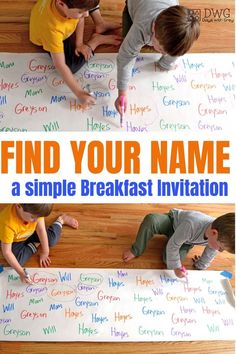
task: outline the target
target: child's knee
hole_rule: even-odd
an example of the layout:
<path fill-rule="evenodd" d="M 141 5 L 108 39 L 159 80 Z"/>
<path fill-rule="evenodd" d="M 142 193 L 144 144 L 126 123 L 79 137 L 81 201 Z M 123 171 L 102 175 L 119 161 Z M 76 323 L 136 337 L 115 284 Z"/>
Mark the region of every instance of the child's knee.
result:
<path fill-rule="evenodd" d="M 54 246 L 58 243 L 58 239 L 54 238 L 56 239 L 49 239 L 48 243 L 50 248 Z"/>
<path fill-rule="evenodd" d="M 145 216 L 143 220 L 143 225 L 145 225 L 147 227 L 154 227 L 152 226 L 156 225 L 157 222 L 155 214 L 149 214 Z"/>

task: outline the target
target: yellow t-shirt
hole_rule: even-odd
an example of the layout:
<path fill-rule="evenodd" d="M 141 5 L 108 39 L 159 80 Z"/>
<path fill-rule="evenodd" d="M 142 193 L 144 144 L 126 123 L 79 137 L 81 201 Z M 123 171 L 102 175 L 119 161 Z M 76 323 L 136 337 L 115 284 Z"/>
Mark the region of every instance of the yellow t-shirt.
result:
<path fill-rule="evenodd" d="M 68 19 L 61 16 L 56 9 L 54 0 L 38 0 L 32 9 L 30 19 L 30 41 L 39 46 L 43 46 L 44 50 L 48 51 L 52 53 L 60 53 L 64 52 L 63 41 L 71 35 L 75 30 L 80 19 Z"/>
<path fill-rule="evenodd" d="M 27 238 L 33 234 L 37 226 L 38 221 L 43 218 L 40 218 L 35 222 L 26 223 L 17 216 L 15 203 L 7 206 L 4 209 L 0 211 L 0 240 L 5 243 L 21 242 L 26 240 Z"/>

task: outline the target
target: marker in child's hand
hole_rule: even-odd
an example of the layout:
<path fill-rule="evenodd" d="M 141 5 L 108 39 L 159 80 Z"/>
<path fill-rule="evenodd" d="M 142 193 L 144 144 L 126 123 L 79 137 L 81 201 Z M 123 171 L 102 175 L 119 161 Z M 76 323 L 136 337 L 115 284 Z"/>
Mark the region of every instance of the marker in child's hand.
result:
<path fill-rule="evenodd" d="M 29 280 L 31 283 L 32 281 L 29 274 L 24 267 L 23 271 L 24 269 L 25 278 Z"/>
<path fill-rule="evenodd" d="M 88 84 L 85 86 L 86 90 L 90 96 L 96 99 L 97 98 L 95 94 L 95 93 L 90 90 L 90 85 Z"/>
<path fill-rule="evenodd" d="M 183 266 L 180 267 L 181 272 L 183 272 L 186 279 L 187 280 L 188 280 L 187 275 L 188 274 L 186 268 Z"/>
<path fill-rule="evenodd" d="M 123 94 L 120 98 L 121 108 L 120 123 L 120 124 L 121 129 L 123 126 L 123 122 L 125 110 L 125 97 Z"/>

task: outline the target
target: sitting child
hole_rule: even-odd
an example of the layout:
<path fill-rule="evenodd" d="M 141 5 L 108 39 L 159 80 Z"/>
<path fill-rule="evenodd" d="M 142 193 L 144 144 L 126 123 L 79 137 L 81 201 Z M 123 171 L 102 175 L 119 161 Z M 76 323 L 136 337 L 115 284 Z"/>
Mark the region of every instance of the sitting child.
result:
<path fill-rule="evenodd" d="M 46 230 L 44 217 L 48 216 L 51 212 L 52 208 L 52 204 L 10 204 L 0 211 L 0 235 L 1 247 L 3 256 L 7 262 L 19 275 L 22 282 L 31 283 L 31 279 L 27 277 L 27 275 L 22 267 L 33 254 L 37 252 L 37 248 L 41 246 L 39 257 L 40 267 L 48 267 L 51 263 L 49 255 L 49 248 L 55 245 L 59 240 L 63 225 L 67 225 L 76 229 L 78 228 L 78 221 L 72 217 L 65 214 L 59 216 L 55 222 Z"/>
<path fill-rule="evenodd" d="M 181 277 L 185 276 L 181 262 L 186 256 L 189 250 L 195 245 L 201 245 L 206 246 L 201 257 L 193 257 L 193 264 L 196 269 L 203 270 L 208 268 L 211 262 L 216 255 L 218 251 L 221 252 L 225 250 L 231 253 L 235 254 L 235 213 L 228 213 L 218 217 L 217 219 L 197 211 L 188 211 L 177 209 L 172 209 L 166 214 L 150 214 L 145 217 L 140 227 L 135 241 L 130 250 L 125 251 L 122 259 L 126 262 L 142 254 L 146 248 L 149 240 L 156 234 L 164 234 L 169 238 L 164 255 L 164 261 L 167 265 L 167 269 L 173 269 L 177 277 Z"/>
<path fill-rule="evenodd" d="M 43 47 L 44 50 L 50 53 L 55 67 L 67 85 L 75 95 L 80 100 L 81 104 L 88 105 L 95 103 L 95 98 L 83 90 L 79 83 L 73 75 L 76 72 L 84 65 L 85 61 L 89 60 L 94 53 L 94 50 L 100 45 L 105 44 L 120 45 L 120 37 L 116 35 L 104 35 L 101 33 L 119 28 L 119 25 L 105 22 L 101 16 L 99 8 L 99 0 L 38 0 L 31 11 L 30 24 L 30 40 L 35 44 Z M 90 14 L 95 24 L 95 32 L 86 44 L 83 42 L 84 28 L 84 19 Z"/>

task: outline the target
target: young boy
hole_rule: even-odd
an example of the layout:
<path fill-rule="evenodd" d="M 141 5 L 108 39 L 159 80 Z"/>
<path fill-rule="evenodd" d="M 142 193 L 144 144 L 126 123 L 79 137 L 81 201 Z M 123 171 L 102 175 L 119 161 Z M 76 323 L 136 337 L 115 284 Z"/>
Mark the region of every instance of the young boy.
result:
<path fill-rule="evenodd" d="M 207 269 L 218 251 L 221 252 L 225 250 L 231 253 L 235 254 L 235 213 L 224 214 L 216 219 L 212 217 L 197 211 L 188 211 L 177 209 L 172 209 L 166 214 L 150 214 L 145 217 L 140 227 L 135 241 L 130 250 L 125 251 L 123 255 L 123 260 L 127 262 L 135 257 L 139 256 L 143 253 L 147 246 L 148 241 L 152 238 L 154 234 L 165 234 L 169 239 L 166 248 L 166 254 L 164 254 L 163 260 L 167 265 L 167 269 L 173 269 L 176 275 L 180 278 L 186 276 L 181 263 L 190 249 L 195 245 L 201 245 L 206 246 L 200 258 L 195 256 L 193 260 L 193 264 L 196 269 L 202 270 Z"/>
<path fill-rule="evenodd" d="M 115 105 L 119 113 L 122 114 L 122 105 L 125 105 L 124 109 L 126 110 L 127 104 L 127 89 L 129 81 L 135 61 L 142 47 L 146 45 L 154 46 L 154 50 L 163 54 L 157 64 L 160 70 L 169 70 L 176 59 L 177 56 L 181 56 L 189 50 L 195 40 L 199 37 L 200 31 L 200 25 L 192 10 L 186 8 L 178 5 L 178 0 L 127 0 L 123 15 L 123 34 L 125 37 L 118 54 L 117 61 L 117 77 L 118 97 L 116 100 Z"/>
<path fill-rule="evenodd" d="M 98 46 L 102 44 L 111 44 L 116 45 L 120 44 L 120 37 L 115 35 L 103 35 L 100 33 L 118 28 L 118 25 L 105 22 L 102 18 L 99 9 L 99 0 L 38 0 L 31 11 L 30 24 L 30 39 L 35 45 L 42 46 L 45 51 L 50 52 L 55 67 L 67 85 L 84 106 L 95 103 L 95 98 L 91 96 L 83 90 L 79 83 L 73 75 L 76 72 L 84 65 L 85 61 L 89 60 Z M 84 19 L 90 14 L 95 24 L 97 33 L 93 34 L 87 44 L 83 44 L 84 23 Z"/>
<path fill-rule="evenodd" d="M 52 209 L 52 204 L 12 204 L 5 207 L 0 213 L 0 235 L 1 247 L 4 258 L 8 263 L 19 275 L 22 282 L 31 283 L 31 280 L 24 271 L 23 266 L 32 255 L 37 252 L 37 248 L 41 245 L 40 256 L 40 267 L 48 267 L 51 262 L 49 256 L 49 248 L 55 245 L 58 241 L 60 237 L 63 224 L 76 229 L 78 228 L 78 224 L 77 220 L 65 214 L 59 216 L 55 222 L 46 230 L 44 218 L 49 215 Z"/>

